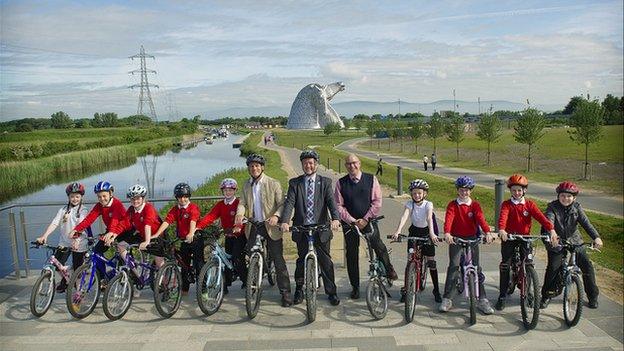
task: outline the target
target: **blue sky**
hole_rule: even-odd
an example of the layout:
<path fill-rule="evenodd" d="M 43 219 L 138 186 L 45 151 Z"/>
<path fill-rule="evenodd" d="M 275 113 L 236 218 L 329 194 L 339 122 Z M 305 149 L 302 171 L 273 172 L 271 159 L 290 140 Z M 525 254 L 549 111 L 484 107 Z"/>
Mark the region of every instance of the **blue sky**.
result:
<path fill-rule="evenodd" d="M 141 44 L 157 59 L 148 61 L 148 67 L 159 72 L 149 80 L 161 86 L 153 91 L 157 112 L 166 119 L 171 106 L 186 116 L 234 107 L 272 106 L 290 105 L 299 90 L 308 83 L 345 82 L 347 89 L 335 97 L 335 101 L 360 100 L 426 102 L 452 98 L 453 88 L 460 100 L 505 100 L 520 102 L 527 99 L 536 104 L 562 106 L 574 95 L 589 93 L 602 98 L 608 93 L 622 95 L 623 77 L 622 1 L 404 1 L 390 2 L 368 1 L 213 1 L 202 3 L 191 1 L 147 1 L 35 2 L 27 1 L 1 1 L 0 102 L 0 120 L 38 116 L 45 117 L 58 110 L 66 111 L 73 117 L 91 117 L 93 113 L 111 111 L 125 116 L 136 112 L 138 92 L 126 88 L 139 80 L 126 72 L 139 67 L 127 57 L 137 53 Z"/>

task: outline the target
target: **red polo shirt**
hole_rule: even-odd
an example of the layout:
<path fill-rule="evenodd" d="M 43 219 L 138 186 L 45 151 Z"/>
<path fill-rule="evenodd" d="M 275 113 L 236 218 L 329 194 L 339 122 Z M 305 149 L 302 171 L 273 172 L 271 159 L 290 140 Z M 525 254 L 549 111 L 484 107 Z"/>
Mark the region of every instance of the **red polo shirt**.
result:
<path fill-rule="evenodd" d="M 472 200 L 470 205 L 464 204 L 459 204 L 456 199 L 447 204 L 444 227 L 444 232 L 463 238 L 476 236 L 478 228 L 479 226 L 485 232 L 490 232 L 490 228 L 485 220 L 484 215 L 479 203 L 476 201 Z"/>
<path fill-rule="evenodd" d="M 126 212 L 126 210 L 122 202 L 113 196 L 110 206 L 103 206 L 99 203 L 96 204 L 88 214 L 74 229 L 78 232 L 84 231 L 87 228 L 101 215 L 102 219 L 108 231 L 118 226 L 119 222 L 124 220 Z"/>
<path fill-rule="evenodd" d="M 170 209 L 164 221 L 171 224 L 175 221 L 176 225 L 176 231 L 178 238 L 185 239 L 189 233 L 190 229 L 190 225 L 191 221 L 197 222 L 200 217 L 200 210 L 198 206 L 194 203 L 190 203 L 185 209 L 177 205 Z"/>
<path fill-rule="evenodd" d="M 207 214 L 199 221 L 197 225 L 198 229 L 202 229 L 208 226 L 218 219 L 220 220 L 221 226 L 224 229 L 230 229 L 234 227 L 234 220 L 239 200 L 237 197 L 231 204 L 225 204 L 224 200 L 217 202 L 208 214 Z M 233 233 L 234 236 L 241 236 L 245 233 L 242 229 L 239 233 Z"/>
<path fill-rule="evenodd" d="M 511 234 L 529 235 L 533 218 L 535 218 L 548 232 L 554 228 L 552 224 L 544 215 L 533 201 L 525 199 L 523 203 L 514 204 L 511 199 L 503 202 L 500 213 L 498 225 L 499 229 L 504 230 Z"/>
<path fill-rule="evenodd" d="M 150 226 L 152 235 L 157 231 L 161 223 L 159 216 L 154 206 L 150 203 L 145 203 L 145 204 L 141 212 L 136 212 L 133 206 L 129 207 L 126 213 L 127 220 L 120 224 L 115 228 L 110 231 L 117 235 L 118 235 L 134 227 L 135 230 L 139 233 L 143 240 L 145 240 L 145 229 L 146 225 Z"/>

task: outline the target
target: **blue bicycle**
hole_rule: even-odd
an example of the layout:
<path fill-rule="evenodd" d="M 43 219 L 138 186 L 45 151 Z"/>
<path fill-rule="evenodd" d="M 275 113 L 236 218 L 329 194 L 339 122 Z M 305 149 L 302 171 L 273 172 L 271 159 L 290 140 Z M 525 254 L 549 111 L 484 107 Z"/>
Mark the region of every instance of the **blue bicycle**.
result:
<path fill-rule="evenodd" d="M 234 268 L 231 259 L 231 255 L 227 254 L 224 248 L 219 244 L 218 235 L 204 237 L 207 243 L 212 249 L 211 253 L 208 257 L 207 261 L 202 268 L 197 280 L 198 284 L 196 290 L 198 304 L 202 312 L 207 315 L 211 315 L 217 312 L 222 303 L 224 295 L 224 271 L 226 268 L 233 270 Z"/>

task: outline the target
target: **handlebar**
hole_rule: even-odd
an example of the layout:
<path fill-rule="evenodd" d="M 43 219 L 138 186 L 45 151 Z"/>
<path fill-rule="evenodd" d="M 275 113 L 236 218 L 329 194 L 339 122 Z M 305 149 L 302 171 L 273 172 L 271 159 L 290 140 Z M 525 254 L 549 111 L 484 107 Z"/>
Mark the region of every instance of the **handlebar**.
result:
<path fill-rule="evenodd" d="M 393 239 L 393 235 L 387 235 L 386 238 L 388 239 L 392 239 L 390 243 L 398 242 L 402 242 L 405 240 L 410 241 L 423 242 L 431 242 L 431 239 L 428 237 L 419 237 L 413 236 L 411 237 L 404 234 L 399 234 L 398 238 L 397 239 Z"/>
<path fill-rule="evenodd" d="M 41 243 L 37 241 L 31 241 L 30 244 L 34 246 L 29 247 L 32 248 L 36 248 L 43 247 L 47 248 L 51 250 L 64 249 L 70 249 L 69 247 L 53 246 L 49 245 L 46 243 Z"/>
<path fill-rule="evenodd" d="M 566 240 L 560 240 L 560 243 L 564 248 L 569 249 L 575 249 L 581 247 L 586 247 L 591 250 L 594 251 L 601 252 L 601 250 L 595 247 L 594 246 L 593 242 L 583 242 L 579 244 L 572 243 Z"/>
<path fill-rule="evenodd" d="M 307 225 L 293 226 L 291 227 L 291 231 L 298 232 L 309 232 L 307 231 L 315 232 L 324 231 L 329 229 L 330 228 L 328 225 L 324 224 L 316 224 L 312 225 Z"/>
<path fill-rule="evenodd" d="M 550 241 L 550 236 L 546 235 L 533 236 L 527 235 L 512 234 L 508 234 L 508 241 L 517 241 L 532 242 L 542 239 L 540 240 Z"/>

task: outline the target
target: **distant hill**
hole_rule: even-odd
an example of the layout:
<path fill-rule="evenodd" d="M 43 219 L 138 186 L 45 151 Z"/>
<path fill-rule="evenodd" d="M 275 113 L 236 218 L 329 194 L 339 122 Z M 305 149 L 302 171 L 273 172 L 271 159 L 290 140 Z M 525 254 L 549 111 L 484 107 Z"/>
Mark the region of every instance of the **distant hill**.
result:
<path fill-rule="evenodd" d="M 331 104 L 340 115 L 350 118 L 357 114 L 363 113 L 369 115 L 378 113 L 384 115 L 399 113 L 399 102 L 350 101 L 345 102 L 336 102 Z M 288 116 L 290 109 L 290 105 L 284 105 L 282 106 L 244 107 L 238 107 L 220 110 L 206 111 L 201 114 L 209 119 L 225 117 L 271 116 Z M 429 116 L 436 111 L 453 110 L 453 100 L 440 100 L 435 102 L 425 103 L 413 103 L 401 101 L 400 110 L 402 114 L 410 112 L 419 112 Z M 520 111 L 526 108 L 526 104 L 501 100 L 481 101 L 481 112 L 487 111 L 491 106 L 493 111 L 500 110 Z M 458 106 L 456 110 L 462 114 L 467 112 L 476 115 L 479 111 L 479 106 L 478 102 L 458 100 L 455 102 Z M 562 106 L 556 105 L 536 105 L 535 107 L 546 112 L 551 112 L 562 108 Z"/>

